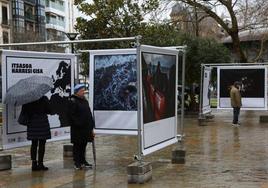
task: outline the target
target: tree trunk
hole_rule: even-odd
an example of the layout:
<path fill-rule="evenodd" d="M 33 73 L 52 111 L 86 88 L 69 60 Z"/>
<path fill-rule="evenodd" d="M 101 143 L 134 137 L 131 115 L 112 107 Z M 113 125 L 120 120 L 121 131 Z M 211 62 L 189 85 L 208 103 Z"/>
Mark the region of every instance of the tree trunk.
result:
<path fill-rule="evenodd" d="M 248 61 L 246 56 L 241 47 L 240 40 L 238 34 L 234 33 L 230 35 L 232 36 L 231 37 L 233 42 L 233 47 L 235 52 L 238 56 L 241 63 L 247 63 Z"/>

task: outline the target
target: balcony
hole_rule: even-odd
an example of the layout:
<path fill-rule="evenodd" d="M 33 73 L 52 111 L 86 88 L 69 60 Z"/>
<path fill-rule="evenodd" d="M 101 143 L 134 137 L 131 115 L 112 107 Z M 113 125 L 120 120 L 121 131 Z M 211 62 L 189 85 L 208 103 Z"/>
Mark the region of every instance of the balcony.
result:
<path fill-rule="evenodd" d="M 65 5 L 64 4 L 62 5 L 58 3 L 49 1 L 46 1 L 46 7 L 48 8 L 52 8 L 60 11 L 65 12 Z"/>
<path fill-rule="evenodd" d="M 25 20 L 33 22 L 37 21 L 36 20 L 36 15 L 31 14 L 27 14 L 26 12 L 25 16 Z"/>
<path fill-rule="evenodd" d="M 46 28 L 48 29 L 52 29 L 60 31 L 65 31 L 65 23 L 64 21 L 60 21 L 60 20 L 49 18 L 51 19 L 47 19 L 46 24 Z"/>
<path fill-rule="evenodd" d="M 3 27 L 9 28 L 11 24 L 11 20 L 2 20 L 1 25 Z"/>
<path fill-rule="evenodd" d="M 50 7 L 46 7 L 45 10 L 46 14 L 56 15 L 64 17 L 66 16 L 64 11 L 61 11 Z"/>
<path fill-rule="evenodd" d="M 24 0 L 25 3 L 28 3 L 34 5 L 36 4 L 36 1 L 34 0 Z"/>

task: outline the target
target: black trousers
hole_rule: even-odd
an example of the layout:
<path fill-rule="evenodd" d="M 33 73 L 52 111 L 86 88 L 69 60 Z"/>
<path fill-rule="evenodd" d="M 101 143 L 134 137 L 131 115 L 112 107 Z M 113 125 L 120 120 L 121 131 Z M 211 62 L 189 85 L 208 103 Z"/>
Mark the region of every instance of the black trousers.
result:
<path fill-rule="evenodd" d="M 87 142 L 80 142 L 78 143 L 73 143 L 73 159 L 76 164 L 82 164 L 86 161 L 85 157 L 86 151 Z"/>
<path fill-rule="evenodd" d="M 233 107 L 233 124 L 237 124 L 238 123 L 238 119 L 240 112 L 240 107 Z"/>
<path fill-rule="evenodd" d="M 44 139 L 34 139 L 32 140 L 31 151 L 31 159 L 32 161 L 36 161 L 37 157 L 37 152 L 38 154 L 38 162 L 43 162 L 44 157 L 45 149 L 46 140 Z"/>

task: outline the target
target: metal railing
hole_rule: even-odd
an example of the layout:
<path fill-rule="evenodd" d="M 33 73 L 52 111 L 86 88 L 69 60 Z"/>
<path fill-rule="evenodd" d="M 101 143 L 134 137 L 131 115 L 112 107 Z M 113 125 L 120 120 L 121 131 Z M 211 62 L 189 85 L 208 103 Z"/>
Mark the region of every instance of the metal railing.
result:
<path fill-rule="evenodd" d="M 65 22 L 63 21 L 61 21 L 57 19 L 52 19 L 50 18 L 46 20 L 46 24 L 50 24 L 58 26 L 65 27 Z"/>
<path fill-rule="evenodd" d="M 58 3 L 49 1 L 50 0 L 47 0 L 46 3 L 46 7 L 49 8 L 53 8 L 64 12 L 65 10 L 65 4 L 62 5 Z"/>

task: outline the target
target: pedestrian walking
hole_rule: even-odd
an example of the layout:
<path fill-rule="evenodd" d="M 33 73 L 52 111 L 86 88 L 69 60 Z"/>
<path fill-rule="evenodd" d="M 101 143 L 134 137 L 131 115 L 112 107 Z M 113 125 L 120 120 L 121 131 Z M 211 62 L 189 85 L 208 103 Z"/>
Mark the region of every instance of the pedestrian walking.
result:
<path fill-rule="evenodd" d="M 45 152 L 45 148 L 46 140 L 51 138 L 51 135 L 49 123 L 47 114 L 51 114 L 51 111 L 48 98 L 44 96 L 39 99 L 35 101 L 25 104 L 22 107 L 22 114 L 26 114 L 28 119 L 26 124 L 27 128 L 27 139 L 32 141 L 30 152 L 31 154 L 32 166 L 32 170 L 35 171 L 44 170 L 48 170 L 48 167 L 44 166 L 43 161 Z M 37 155 L 38 153 L 38 157 L 37 159 Z"/>
<path fill-rule="evenodd" d="M 70 113 L 71 135 L 71 141 L 73 144 L 73 152 L 74 168 L 77 169 L 81 169 L 83 168 L 81 167 L 92 168 L 92 164 L 89 164 L 86 160 L 85 156 L 86 152 L 86 147 L 88 142 L 92 142 L 94 139 L 94 135 L 93 128 L 95 127 L 95 123 L 90 109 L 89 104 L 84 95 L 85 93 L 85 84 L 77 84 L 74 88 L 74 95 L 71 96 L 70 101 Z"/>
<path fill-rule="evenodd" d="M 230 93 L 231 105 L 233 109 L 233 120 L 232 125 L 235 126 L 239 126 L 238 119 L 239 119 L 240 109 L 242 105 L 241 98 L 241 96 L 239 88 L 240 83 L 237 81 L 235 81 L 233 85 L 231 87 Z"/>

